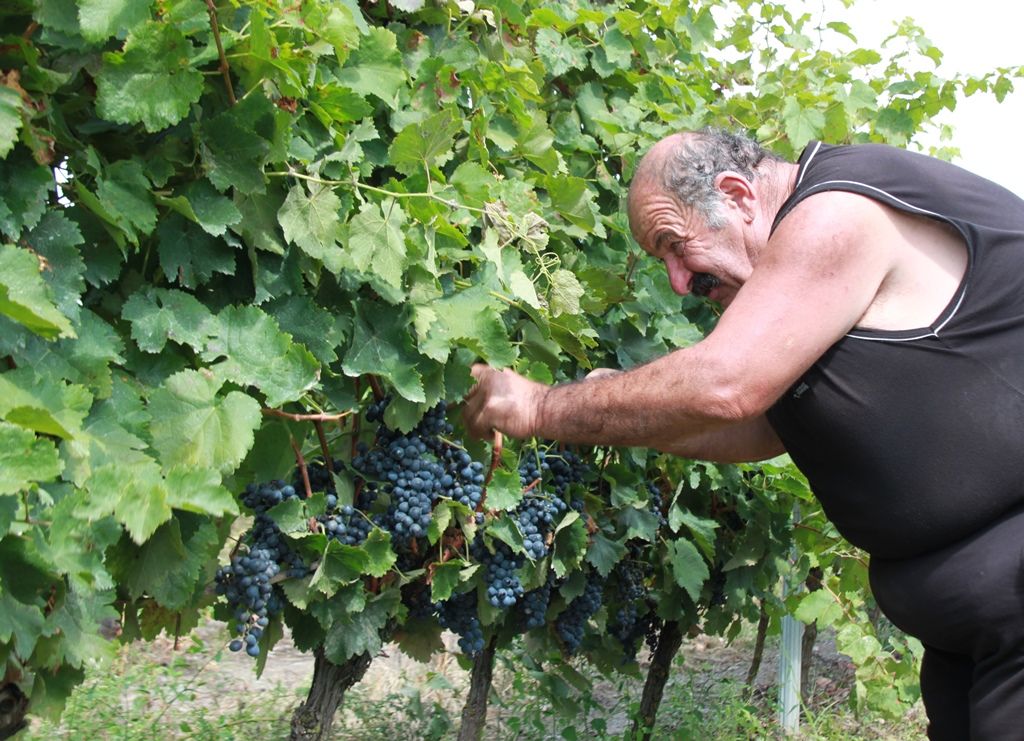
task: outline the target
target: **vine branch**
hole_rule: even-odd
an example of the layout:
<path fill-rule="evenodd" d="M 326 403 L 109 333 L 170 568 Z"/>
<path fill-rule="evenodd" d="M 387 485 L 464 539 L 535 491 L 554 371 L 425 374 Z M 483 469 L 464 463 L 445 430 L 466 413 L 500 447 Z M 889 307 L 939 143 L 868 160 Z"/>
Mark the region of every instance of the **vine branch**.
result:
<path fill-rule="evenodd" d="M 312 421 L 315 423 L 320 423 L 326 421 L 333 421 L 342 419 L 352 414 L 350 411 L 332 414 L 320 413 L 290 413 L 277 409 L 264 407 L 261 410 L 264 415 L 279 417 L 295 421 Z"/>
<path fill-rule="evenodd" d="M 307 499 L 311 498 L 312 494 L 310 481 L 306 464 L 300 448 L 294 438 L 290 436 L 290 442 L 297 462 L 297 466 L 301 477 L 304 489 L 305 497 Z"/>
<path fill-rule="evenodd" d="M 237 102 L 230 76 L 229 66 L 222 43 L 219 30 L 219 23 L 217 15 L 217 11 L 213 0 L 206 0 L 207 9 L 210 19 L 210 24 L 213 34 L 220 62 L 219 68 L 223 78 L 230 104 L 234 106 Z"/>

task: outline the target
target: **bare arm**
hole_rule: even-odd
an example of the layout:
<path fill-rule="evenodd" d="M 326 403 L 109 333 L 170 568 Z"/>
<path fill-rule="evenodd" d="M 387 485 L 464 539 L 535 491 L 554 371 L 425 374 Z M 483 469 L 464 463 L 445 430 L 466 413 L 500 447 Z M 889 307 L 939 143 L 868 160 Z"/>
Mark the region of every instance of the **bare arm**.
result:
<path fill-rule="evenodd" d="M 794 209 L 772 237 L 752 274 L 709 336 L 701 342 L 624 373 L 587 382 L 545 387 L 512 374 L 479 367 L 473 371 L 479 383 L 466 405 L 466 422 L 472 433 L 482 435 L 494 427 L 516 437 L 535 435 L 569 442 L 685 449 L 689 457 L 712 458 L 723 454 L 731 427 L 763 441 L 766 423 L 753 422 L 831 346 L 861 319 L 893 264 L 892 225 L 882 207 L 858 195 L 835 192 L 812 196 Z M 778 450 L 765 443 L 764 450 Z"/>

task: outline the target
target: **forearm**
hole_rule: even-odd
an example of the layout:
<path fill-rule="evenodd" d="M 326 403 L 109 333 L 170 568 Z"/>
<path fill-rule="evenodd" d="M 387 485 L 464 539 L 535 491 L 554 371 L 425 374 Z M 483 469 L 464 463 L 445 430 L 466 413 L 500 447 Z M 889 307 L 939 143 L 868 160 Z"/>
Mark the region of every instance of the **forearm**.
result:
<path fill-rule="evenodd" d="M 723 389 L 724 374 L 705 363 L 696 347 L 682 350 L 630 371 L 580 382 L 550 387 L 544 394 L 538 411 L 535 434 L 545 438 L 585 444 L 660 447 L 668 440 L 678 441 L 728 428 L 740 421 L 745 413 Z"/>

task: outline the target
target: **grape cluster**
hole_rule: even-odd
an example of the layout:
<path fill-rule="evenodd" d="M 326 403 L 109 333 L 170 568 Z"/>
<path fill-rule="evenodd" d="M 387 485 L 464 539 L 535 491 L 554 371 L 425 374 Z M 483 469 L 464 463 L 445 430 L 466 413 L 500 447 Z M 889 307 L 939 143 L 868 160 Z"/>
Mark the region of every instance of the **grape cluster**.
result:
<path fill-rule="evenodd" d="M 474 558 L 486 567 L 484 574 L 488 600 L 492 606 L 502 609 L 511 608 L 524 593 L 523 587 L 517 572 L 524 562 L 522 556 L 514 554 L 506 544 L 497 542 L 494 553 L 489 553 L 478 538 L 472 548 Z"/>
<path fill-rule="evenodd" d="M 609 626 L 609 631 L 622 645 L 627 659 L 633 659 L 639 646 L 639 640 L 645 629 L 641 620 L 642 615 L 650 610 L 646 602 L 647 589 L 644 583 L 644 573 L 638 561 L 623 561 L 616 567 L 615 574 L 618 584 L 618 594 L 621 602 Z"/>
<path fill-rule="evenodd" d="M 665 526 L 667 522 L 662 509 L 663 503 L 662 495 L 660 489 L 656 483 L 652 481 L 647 481 L 647 489 L 649 494 L 648 503 L 648 510 L 658 518 L 659 527 Z"/>
<path fill-rule="evenodd" d="M 348 504 L 336 510 L 320 515 L 317 519 L 322 526 L 328 538 L 337 540 L 345 545 L 354 546 L 360 545 L 365 541 L 373 527 L 373 523 L 360 512 Z"/>
<path fill-rule="evenodd" d="M 449 599 L 437 605 L 437 612 L 440 625 L 444 628 L 452 631 L 459 636 L 458 644 L 463 653 L 471 657 L 477 655 L 484 647 L 484 639 L 481 625 L 477 613 L 476 597 L 475 590 L 467 593 L 454 595 Z"/>
<path fill-rule="evenodd" d="M 549 580 L 541 587 L 525 593 L 521 602 L 526 630 L 543 627 L 546 623 L 546 615 L 550 601 L 553 583 Z"/>
<path fill-rule="evenodd" d="M 586 575 L 586 583 L 583 594 L 573 599 L 558 617 L 555 624 L 556 633 L 561 640 L 568 654 L 572 655 L 577 651 L 583 640 L 586 622 L 600 609 L 603 597 L 603 586 L 595 573 L 591 572 Z"/>
<path fill-rule="evenodd" d="M 379 423 L 375 443 L 371 448 L 361 442 L 352 466 L 365 480 L 362 488 L 371 494 L 382 490 L 391 500 L 387 512 L 379 519 L 379 525 L 391 532 L 398 543 L 407 543 L 409 539 L 426 536 L 435 503 L 441 496 L 454 499 L 473 509 L 479 505 L 484 479 L 483 466 L 447 437 L 454 429 L 446 420 L 446 405 L 444 401 L 429 410 L 416 427 L 406 435 L 391 429 L 382 421 L 389 400 L 385 398 L 371 406 L 367 413 L 367 420 Z"/>
<path fill-rule="evenodd" d="M 565 458 L 550 457 L 544 449 L 537 449 L 523 456 L 519 464 L 519 474 L 521 486 L 526 491 L 515 512 L 521 530 L 524 536 L 524 544 L 529 558 L 537 561 L 548 553 L 547 537 L 557 517 L 568 509 L 564 496 L 570 484 L 576 482 L 566 478 Z M 540 482 L 546 477 L 552 482 L 552 492 L 548 495 Z M 560 473 L 554 474 L 556 468 Z"/>
<path fill-rule="evenodd" d="M 246 552 L 234 555 L 228 565 L 219 568 L 215 574 L 216 592 L 225 597 L 233 611 L 235 639 L 228 646 L 233 651 L 241 651 L 244 647 L 248 655 L 255 657 L 260 653 L 258 642 L 271 617 L 279 613 L 282 606 L 280 598 L 275 592 L 272 580 L 283 571 L 288 577 L 302 577 L 309 571 L 300 556 L 289 547 L 282 534 L 267 512 L 278 504 L 298 496 L 294 487 L 278 480 L 265 484 L 248 486 L 242 496 L 243 503 L 255 512 L 254 525 L 245 539 Z"/>

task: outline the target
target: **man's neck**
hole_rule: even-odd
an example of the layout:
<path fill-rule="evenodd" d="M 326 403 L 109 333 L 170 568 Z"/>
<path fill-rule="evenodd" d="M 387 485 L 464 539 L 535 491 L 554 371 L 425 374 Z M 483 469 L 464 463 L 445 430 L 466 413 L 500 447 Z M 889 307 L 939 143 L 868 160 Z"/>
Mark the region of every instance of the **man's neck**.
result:
<path fill-rule="evenodd" d="M 770 162 L 765 164 L 765 172 L 761 174 L 762 186 L 761 191 L 758 196 L 763 212 L 769 223 L 773 222 L 786 200 L 794 193 L 800 165 L 786 162 Z"/>

